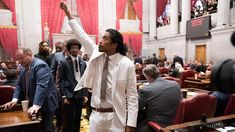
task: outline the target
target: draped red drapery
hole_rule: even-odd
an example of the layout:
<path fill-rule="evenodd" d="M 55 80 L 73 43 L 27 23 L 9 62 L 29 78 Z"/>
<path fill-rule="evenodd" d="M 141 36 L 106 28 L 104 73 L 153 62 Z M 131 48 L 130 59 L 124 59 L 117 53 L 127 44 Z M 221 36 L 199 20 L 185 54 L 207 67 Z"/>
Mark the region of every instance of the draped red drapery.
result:
<path fill-rule="evenodd" d="M 191 11 L 195 10 L 194 9 L 194 6 L 197 0 L 191 0 Z"/>
<path fill-rule="evenodd" d="M 12 14 L 12 21 L 15 26 L 16 24 L 16 18 L 15 5 L 15 0 L 2 0 L 2 1 L 7 7 L 8 8 L 11 10 Z"/>
<path fill-rule="evenodd" d="M 127 0 L 116 0 L 116 29 L 119 30 L 120 28 L 119 19 L 122 18 L 123 14 L 124 16 L 125 9 L 127 2 Z"/>
<path fill-rule="evenodd" d="M 44 30 L 45 23 L 48 23 L 49 30 L 50 34 L 49 37 L 52 43 L 52 33 L 59 33 L 61 30 L 63 24 L 64 18 L 64 14 L 63 10 L 60 9 L 60 0 L 41 0 L 41 13 L 42 29 L 42 39 L 44 39 Z M 66 2 L 68 0 L 62 0 Z"/>
<path fill-rule="evenodd" d="M 0 27 L 0 43 L 4 49 L 7 54 L 12 58 L 15 58 L 15 51 L 16 51 L 18 47 L 17 34 L 17 28 L 14 26 L 10 27 Z"/>
<path fill-rule="evenodd" d="M 137 0 L 133 2 L 133 6 L 137 15 L 137 16 L 140 21 L 139 29 L 142 33 L 142 0 Z"/>
<path fill-rule="evenodd" d="M 167 0 L 157 0 L 157 4 L 156 2 L 157 8 L 157 17 L 161 16 L 163 14 L 165 7 L 167 3 Z"/>
<path fill-rule="evenodd" d="M 96 41 L 98 44 L 98 0 L 76 0 L 77 4 L 78 12 L 81 22 L 85 31 L 90 35 L 96 35 Z"/>
<path fill-rule="evenodd" d="M 157 0 L 157 4 L 156 2 L 157 6 L 157 17 L 161 16 L 163 14 L 166 4 L 167 4 L 167 0 Z M 191 9 L 192 11 L 195 4 L 196 0 L 191 0 Z"/>
<path fill-rule="evenodd" d="M 134 54 L 139 56 L 140 54 L 141 56 L 142 44 L 142 33 L 122 33 L 124 43 L 127 44 L 127 45 L 131 50 L 133 53 Z"/>
<path fill-rule="evenodd" d="M 131 47 L 134 48 L 132 49 L 133 53 L 139 56 L 141 55 L 142 43 L 142 34 L 131 34 L 130 36 L 129 34 Z"/>

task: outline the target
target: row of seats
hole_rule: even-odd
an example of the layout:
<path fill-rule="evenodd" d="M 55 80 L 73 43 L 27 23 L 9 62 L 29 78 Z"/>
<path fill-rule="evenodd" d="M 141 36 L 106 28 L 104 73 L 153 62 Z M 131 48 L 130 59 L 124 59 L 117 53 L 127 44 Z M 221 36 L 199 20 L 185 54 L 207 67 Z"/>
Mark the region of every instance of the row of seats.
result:
<path fill-rule="evenodd" d="M 178 124 L 182 123 L 196 120 L 200 120 L 202 116 L 202 114 L 206 114 L 207 117 L 213 117 L 216 107 L 216 98 L 215 96 L 211 96 L 207 94 L 200 94 L 198 95 L 193 97 L 193 98 L 182 100 L 179 105 L 175 119 L 173 123 L 174 124 Z M 228 103 L 224 111 L 224 115 L 228 115 L 231 114 L 235 112 L 235 95 L 231 95 Z M 157 132 L 161 132 L 160 131 L 162 127 L 158 124 L 152 121 L 151 121 L 147 124 Z"/>

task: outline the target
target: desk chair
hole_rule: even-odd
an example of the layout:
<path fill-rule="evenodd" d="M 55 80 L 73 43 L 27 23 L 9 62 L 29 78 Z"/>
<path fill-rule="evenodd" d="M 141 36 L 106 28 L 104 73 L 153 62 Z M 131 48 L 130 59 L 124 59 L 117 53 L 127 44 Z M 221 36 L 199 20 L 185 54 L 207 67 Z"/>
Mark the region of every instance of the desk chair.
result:
<path fill-rule="evenodd" d="M 180 87 L 183 88 L 187 88 L 187 85 L 185 81 L 184 80 L 188 77 L 194 77 L 196 73 L 196 71 L 188 70 L 187 71 L 183 71 L 180 76 Z"/>
<path fill-rule="evenodd" d="M 11 86 L 6 86 L 8 85 L 2 86 L 4 85 L 0 86 L 0 105 L 2 105 L 12 100 L 13 92 L 14 94 L 15 87 Z"/>
<path fill-rule="evenodd" d="M 208 118 L 209 117 L 213 117 L 214 113 L 216 109 L 216 97 L 208 95 L 209 94 L 201 94 L 197 95 L 192 98 L 186 99 L 181 101 L 179 105 L 175 119 L 173 123 L 174 124 L 178 124 L 182 123 L 201 119 L 202 114 L 206 114 Z M 158 132 L 161 130 L 161 126 L 158 124 L 154 122 L 151 121 L 147 124 L 151 127 L 156 131 Z"/>
<path fill-rule="evenodd" d="M 224 111 L 224 115 L 234 114 L 235 112 L 235 94 L 232 94 L 230 97 L 228 102 L 226 106 Z"/>

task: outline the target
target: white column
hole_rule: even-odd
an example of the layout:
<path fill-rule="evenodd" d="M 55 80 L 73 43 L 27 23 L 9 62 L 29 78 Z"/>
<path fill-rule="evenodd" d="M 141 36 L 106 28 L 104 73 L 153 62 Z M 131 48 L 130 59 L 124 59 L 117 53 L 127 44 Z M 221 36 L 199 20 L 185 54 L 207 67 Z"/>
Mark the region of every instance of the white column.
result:
<path fill-rule="evenodd" d="M 222 27 L 224 25 L 229 25 L 230 23 L 230 16 L 229 18 L 230 14 L 230 0 L 218 0 L 218 6 L 217 21 L 217 27 Z"/>
<path fill-rule="evenodd" d="M 170 19 L 171 33 L 173 35 L 177 35 L 178 33 L 178 0 L 171 0 L 171 11 L 170 16 L 171 14 Z"/>
<path fill-rule="evenodd" d="M 31 49 L 33 53 L 34 54 L 38 52 L 38 45 L 41 40 L 42 42 L 42 34 L 41 15 L 41 7 L 40 0 L 15 0 L 16 8 L 17 23 L 18 33 L 18 39 L 19 47 L 26 47 Z"/>
<path fill-rule="evenodd" d="M 181 14 L 182 22 L 181 20 L 182 29 L 181 27 L 182 31 L 182 32 L 186 32 L 186 22 L 191 19 L 191 1 L 189 0 L 182 0 L 182 10 Z"/>
<path fill-rule="evenodd" d="M 150 40 L 154 40 L 156 36 L 156 16 L 157 18 L 156 12 L 157 8 L 156 4 L 156 0 L 149 0 L 149 38 Z"/>

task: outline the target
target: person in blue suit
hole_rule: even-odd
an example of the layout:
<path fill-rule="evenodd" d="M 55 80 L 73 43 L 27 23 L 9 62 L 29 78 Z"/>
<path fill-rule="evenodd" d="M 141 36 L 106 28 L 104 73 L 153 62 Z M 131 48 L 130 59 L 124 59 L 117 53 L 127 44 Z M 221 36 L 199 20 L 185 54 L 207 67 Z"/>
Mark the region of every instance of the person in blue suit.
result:
<path fill-rule="evenodd" d="M 32 115 L 39 112 L 40 110 L 42 117 L 42 131 L 45 132 L 53 132 L 54 130 L 52 122 L 54 114 L 55 111 L 58 105 L 58 97 L 53 78 L 49 66 L 43 60 L 39 59 L 33 57 L 32 52 L 30 49 L 26 48 L 21 48 L 16 50 L 16 60 L 21 64 L 19 78 L 13 97 L 12 101 L 5 104 L 3 106 L 5 109 L 10 108 L 17 104 L 18 101 L 26 99 L 29 100 L 29 108 L 27 111 L 29 115 Z"/>

